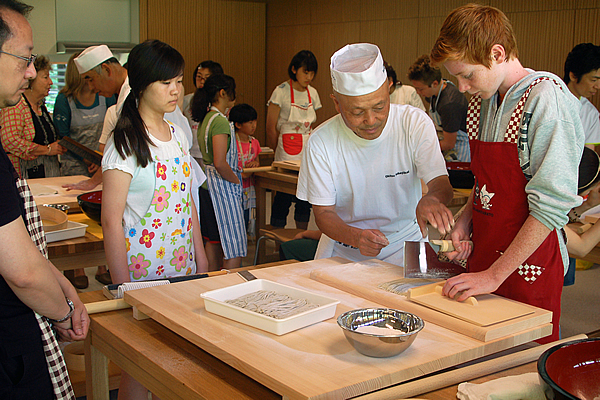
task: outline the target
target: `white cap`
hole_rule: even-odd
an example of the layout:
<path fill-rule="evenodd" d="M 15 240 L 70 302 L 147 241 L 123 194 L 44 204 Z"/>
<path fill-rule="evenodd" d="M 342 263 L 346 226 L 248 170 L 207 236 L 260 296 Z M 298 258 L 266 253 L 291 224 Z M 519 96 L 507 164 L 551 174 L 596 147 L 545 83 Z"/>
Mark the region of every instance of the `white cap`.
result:
<path fill-rule="evenodd" d="M 358 44 L 350 44 L 337 51 L 331 58 L 330 68 L 333 88 L 338 93 L 349 96 L 359 96 L 371 93 L 379 89 L 383 83 L 387 81 L 387 75 L 380 50 L 376 45 L 367 43 L 360 43 Z"/>
<path fill-rule="evenodd" d="M 89 71 L 93 68 L 99 65 L 110 58 L 114 57 L 108 46 L 104 45 L 100 45 L 96 46 L 91 46 L 85 49 L 78 57 L 73 60 L 80 74 L 82 74 Z"/>

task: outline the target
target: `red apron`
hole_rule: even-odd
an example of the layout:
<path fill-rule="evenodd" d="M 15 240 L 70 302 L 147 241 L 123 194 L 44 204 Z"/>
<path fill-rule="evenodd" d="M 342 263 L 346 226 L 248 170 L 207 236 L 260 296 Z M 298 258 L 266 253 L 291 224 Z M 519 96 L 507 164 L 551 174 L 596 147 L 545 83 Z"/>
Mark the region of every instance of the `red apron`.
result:
<path fill-rule="evenodd" d="M 519 129 L 524 106 L 532 87 L 546 78 L 540 78 L 532 83 L 519 102 L 513 113 L 503 142 L 484 142 L 478 139 L 479 121 L 481 109 L 481 98 L 477 96 L 471 99 L 467 119 L 467 128 L 470 141 L 471 157 L 471 167 L 475 177 L 475 184 L 473 202 L 472 231 L 473 251 L 468 260 L 467 267 L 468 272 L 479 272 L 489 268 L 509 246 L 529 215 L 529 207 L 525 188 L 527 181 L 519 163 L 518 150 Z M 541 308 L 552 311 L 553 332 L 551 336 L 538 340 L 539 344 L 559 340 L 560 306 L 564 269 L 556 230 L 553 230 L 536 251 L 504 281 L 495 293 L 499 295 Z"/>

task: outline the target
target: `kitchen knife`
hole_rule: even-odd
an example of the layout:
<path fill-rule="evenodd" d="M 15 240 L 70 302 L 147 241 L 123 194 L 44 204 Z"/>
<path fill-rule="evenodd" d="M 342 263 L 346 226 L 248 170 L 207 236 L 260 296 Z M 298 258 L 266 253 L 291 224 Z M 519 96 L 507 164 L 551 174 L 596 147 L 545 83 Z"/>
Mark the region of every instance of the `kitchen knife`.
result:
<path fill-rule="evenodd" d="M 447 279 L 467 271 L 460 265 L 450 262 L 443 262 L 438 259 L 437 253 L 428 242 L 418 242 L 406 241 L 404 247 L 404 278 L 434 279 Z"/>

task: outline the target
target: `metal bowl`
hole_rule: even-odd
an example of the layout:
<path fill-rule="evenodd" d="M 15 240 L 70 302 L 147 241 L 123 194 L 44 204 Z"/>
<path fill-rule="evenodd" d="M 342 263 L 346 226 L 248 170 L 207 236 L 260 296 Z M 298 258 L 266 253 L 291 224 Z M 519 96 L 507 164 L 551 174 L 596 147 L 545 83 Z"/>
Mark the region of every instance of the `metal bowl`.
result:
<path fill-rule="evenodd" d="M 563 343 L 552 347 L 544 352 L 540 357 L 537 364 L 538 372 L 542 380 L 551 387 L 554 400 L 561 400 L 592 399 L 600 396 L 600 338 L 590 338 Z"/>
<path fill-rule="evenodd" d="M 424 321 L 419 317 L 413 314 L 399 310 L 383 308 L 368 308 L 348 311 L 338 317 L 337 322 L 342 329 L 346 338 L 359 353 L 372 357 L 390 357 L 400 354 L 410 346 L 424 326 Z"/>
<path fill-rule="evenodd" d="M 48 207 L 54 208 L 64 212 L 67 213 L 70 208 L 70 206 L 65 204 L 43 204 L 43 206 Z"/>

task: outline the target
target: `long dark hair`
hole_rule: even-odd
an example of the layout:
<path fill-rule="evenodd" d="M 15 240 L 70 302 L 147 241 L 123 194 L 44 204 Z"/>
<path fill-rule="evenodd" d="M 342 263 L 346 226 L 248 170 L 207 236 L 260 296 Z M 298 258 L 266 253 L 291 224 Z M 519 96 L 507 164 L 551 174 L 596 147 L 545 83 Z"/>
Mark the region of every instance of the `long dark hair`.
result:
<path fill-rule="evenodd" d="M 136 155 L 137 163 L 142 167 L 146 167 L 151 160 L 150 144 L 153 144 L 147 132 L 145 124 L 139 113 L 137 104 L 144 90 L 151 84 L 158 81 L 164 81 L 172 79 L 182 74 L 185 66 L 183 57 L 178 51 L 166 43 L 156 40 L 148 40 L 134 47 L 128 58 L 128 73 L 131 90 L 125 101 L 114 131 L 114 141 L 116 150 L 123 159 L 127 156 Z"/>
<path fill-rule="evenodd" d="M 216 102 L 218 98 L 218 94 L 223 88 L 231 100 L 235 100 L 236 96 L 235 90 L 236 86 L 235 81 L 232 77 L 224 74 L 217 74 L 209 76 L 206 81 L 203 88 L 197 89 L 193 97 L 191 108 L 192 119 L 197 122 L 202 122 L 208 111 L 209 105 Z"/>

